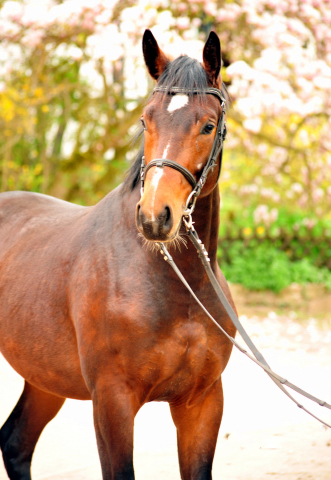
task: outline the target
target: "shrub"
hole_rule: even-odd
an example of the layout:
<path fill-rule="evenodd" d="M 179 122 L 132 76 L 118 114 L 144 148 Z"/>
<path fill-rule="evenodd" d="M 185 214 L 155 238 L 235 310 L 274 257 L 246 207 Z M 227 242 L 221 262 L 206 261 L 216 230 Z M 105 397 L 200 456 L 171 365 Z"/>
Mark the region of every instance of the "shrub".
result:
<path fill-rule="evenodd" d="M 318 268 L 311 263 L 307 258 L 297 261 L 291 262 L 286 253 L 267 243 L 262 243 L 251 248 L 251 246 L 245 248 L 242 241 L 238 240 L 228 247 L 227 255 L 228 261 L 226 262 L 220 258 L 220 266 L 227 280 L 234 283 L 239 283 L 251 290 L 271 290 L 275 292 L 279 292 L 284 288 L 294 282 L 303 284 L 308 282 L 317 283 L 323 283 L 329 288 L 331 288 L 331 272 L 325 268 Z M 219 255 L 223 251 L 219 248 Z"/>

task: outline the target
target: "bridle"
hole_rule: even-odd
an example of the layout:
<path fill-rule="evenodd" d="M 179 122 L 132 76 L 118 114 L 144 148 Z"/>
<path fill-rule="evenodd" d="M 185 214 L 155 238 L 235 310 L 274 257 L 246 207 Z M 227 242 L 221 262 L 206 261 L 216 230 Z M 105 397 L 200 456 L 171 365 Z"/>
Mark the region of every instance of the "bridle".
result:
<path fill-rule="evenodd" d="M 194 90 L 193 94 L 210 94 L 216 96 L 221 102 L 222 111 L 218 123 L 213 145 L 209 157 L 198 182 L 188 169 L 170 159 L 154 159 L 145 166 L 145 157 L 143 156 L 140 170 L 141 180 L 141 194 L 143 193 L 144 183 L 148 170 L 154 166 L 162 168 L 168 166 L 182 173 L 192 187 L 192 191 L 188 197 L 185 210 L 182 215 L 187 234 L 197 251 L 212 286 L 233 324 L 254 356 L 254 357 L 237 343 L 212 316 L 197 297 L 178 268 L 163 242 L 158 243 L 159 250 L 165 261 L 170 264 L 177 275 L 196 301 L 215 325 L 219 328 L 232 344 L 264 370 L 280 389 L 300 408 L 327 427 L 331 428 L 331 426 L 312 413 L 296 400 L 283 386 L 286 386 L 321 406 L 331 409 L 331 405 L 303 390 L 279 375 L 272 370 L 263 356 L 256 347 L 241 324 L 238 317 L 229 302 L 218 282 L 210 265 L 208 254 L 193 225 L 192 216 L 196 201 L 207 179 L 208 174 L 215 166 L 219 156 L 220 162 L 218 175 L 215 187 L 218 182 L 222 165 L 223 143 L 226 136 L 226 128 L 225 117 L 226 103 L 221 91 L 215 88 L 208 88 L 204 90 Z M 174 87 L 169 89 L 165 86 L 156 86 L 153 92 L 165 92 L 169 94 L 188 93 L 185 89 Z"/>
<path fill-rule="evenodd" d="M 141 196 L 143 192 L 145 179 L 148 172 L 154 166 L 161 168 L 167 166 L 180 172 L 191 185 L 193 189 L 186 202 L 186 207 L 183 214 L 183 218 L 190 222 L 196 201 L 207 179 L 209 172 L 214 169 L 217 162 L 218 157 L 220 157 L 220 161 L 218 175 L 215 185 L 217 184 L 220 176 L 222 165 L 223 143 L 226 137 L 227 132 L 225 119 L 226 111 L 226 101 L 219 89 L 210 87 L 203 90 L 195 89 L 189 92 L 195 95 L 199 94 L 203 95 L 207 94 L 212 95 L 218 98 L 221 104 L 221 114 L 216 129 L 213 145 L 209 156 L 198 181 L 195 178 L 190 171 L 178 163 L 170 159 L 162 158 L 153 159 L 145 166 L 145 156 L 142 157 L 140 173 L 141 181 Z M 166 93 L 170 95 L 181 94 L 188 94 L 187 90 L 177 87 L 168 88 L 165 86 L 156 86 L 152 93 L 159 92 Z"/>

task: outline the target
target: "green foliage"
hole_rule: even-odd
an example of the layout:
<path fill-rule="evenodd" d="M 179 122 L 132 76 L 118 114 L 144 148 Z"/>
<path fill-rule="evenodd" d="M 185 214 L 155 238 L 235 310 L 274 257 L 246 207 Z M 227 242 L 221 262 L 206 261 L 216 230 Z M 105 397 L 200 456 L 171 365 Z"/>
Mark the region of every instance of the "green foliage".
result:
<path fill-rule="evenodd" d="M 220 266 L 227 280 L 233 283 L 239 283 L 251 290 L 271 290 L 275 292 L 279 292 L 284 288 L 294 282 L 302 284 L 308 283 L 320 283 L 325 284 L 327 288 L 331 288 L 331 272 L 325 268 L 318 268 L 307 258 L 291 262 L 285 252 L 281 251 L 269 243 L 255 244 L 245 248 L 242 240 L 238 240 L 228 247 L 227 256 L 231 260 L 227 262 L 222 261 L 222 247 L 219 248 L 219 260 Z"/>
<path fill-rule="evenodd" d="M 218 252 L 218 258 L 222 271 L 230 282 L 239 283 L 252 290 L 270 290 L 278 292 L 293 282 L 302 284 L 307 283 L 322 283 L 331 289 L 331 222 L 327 219 L 318 219 L 312 216 L 308 216 L 299 211 L 292 211 L 286 208 L 279 209 L 277 219 L 270 226 L 254 221 L 254 207 L 248 207 L 242 210 L 238 209 L 239 202 L 230 201 L 221 209 L 221 217 L 220 238 Z"/>
<path fill-rule="evenodd" d="M 288 265 L 288 260 L 285 254 L 274 249 L 261 245 L 254 248 L 248 248 L 243 250 L 239 240 L 231 246 L 228 254 L 232 260 L 230 264 L 220 262 L 222 270 L 228 281 L 235 283 L 239 283 L 252 290 L 262 290 L 269 289 L 278 292 L 291 283 Z"/>

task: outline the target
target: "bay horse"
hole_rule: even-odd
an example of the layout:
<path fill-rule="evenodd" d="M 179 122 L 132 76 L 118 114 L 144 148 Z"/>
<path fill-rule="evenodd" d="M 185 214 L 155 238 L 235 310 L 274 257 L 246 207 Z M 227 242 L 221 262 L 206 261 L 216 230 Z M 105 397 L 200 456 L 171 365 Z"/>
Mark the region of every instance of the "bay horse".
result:
<path fill-rule="evenodd" d="M 43 428 L 58 413 L 66 398 L 92 400 L 95 429 L 103 480 L 134 480 L 133 455 L 133 429 L 135 416 L 143 404 L 152 401 L 168 401 L 177 431 L 180 471 L 182 480 L 211 480 L 212 463 L 223 409 L 223 397 L 221 375 L 229 360 L 232 344 L 206 316 L 153 246 L 162 241 L 170 248 L 183 241 L 182 216 L 192 187 L 187 177 L 177 169 L 155 165 L 147 172 L 141 197 L 140 166 L 143 159 L 146 165 L 155 158 L 170 158 L 198 180 L 212 148 L 216 127 L 222 108 L 216 96 L 204 94 L 211 87 L 225 92 L 220 75 L 221 60 L 219 39 L 215 33 L 211 33 L 204 47 L 202 64 L 186 55 L 170 61 L 160 48 L 151 32 L 146 29 L 143 39 L 143 54 L 148 71 L 160 87 L 185 89 L 185 94 L 171 94 L 161 88 L 152 95 L 142 113 L 143 143 L 136 160 L 121 185 L 92 207 L 77 206 L 42 194 L 23 192 L 8 192 L 0 194 L 0 346 L 2 354 L 25 381 L 22 395 L 0 432 L 0 443 L 5 466 L 10 480 L 31 480 L 30 466 L 34 449 Z M 210 173 L 197 201 L 194 216 L 195 226 L 208 252 L 212 268 L 229 301 L 233 305 L 230 292 L 216 261 L 220 200 L 217 184 L 220 160 Z M 189 243 L 182 253 L 173 247 L 173 257 L 198 297 L 229 335 L 235 336 L 235 329 L 225 311 L 217 300 L 193 246 Z"/>

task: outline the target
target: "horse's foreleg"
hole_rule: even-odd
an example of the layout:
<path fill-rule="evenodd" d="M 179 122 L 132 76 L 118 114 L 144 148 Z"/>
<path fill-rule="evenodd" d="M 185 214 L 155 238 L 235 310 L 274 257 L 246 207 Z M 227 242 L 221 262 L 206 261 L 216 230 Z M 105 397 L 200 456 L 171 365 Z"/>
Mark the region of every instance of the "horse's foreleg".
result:
<path fill-rule="evenodd" d="M 221 421 L 223 409 L 223 396 L 221 379 L 219 379 L 202 398 L 199 398 L 196 403 L 191 400 L 185 403 L 175 403 L 170 405 L 172 416 L 177 429 L 177 436 L 179 461 L 181 476 L 182 480 L 211 480 L 212 476 L 211 472 L 219 428 Z"/>
<path fill-rule="evenodd" d="M 112 385 L 111 388 L 100 387 L 95 390 L 92 396 L 93 402 L 93 406 L 94 422 L 101 465 L 102 470 L 103 480 L 134 480 L 133 457 L 133 434 L 134 418 L 139 408 L 133 394 L 127 390 L 127 386 L 122 388 L 118 385 Z"/>
<path fill-rule="evenodd" d="M 64 403 L 65 399 L 53 395 L 40 390 L 26 382 L 25 383 L 24 389 L 18 402 L 3 426 L 0 431 L 0 442 L 4 463 L 10 480 L 31 480 L 31 461 L 35 446 L 42 431 L 49 421 L 54 418 Z"/>

